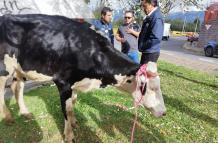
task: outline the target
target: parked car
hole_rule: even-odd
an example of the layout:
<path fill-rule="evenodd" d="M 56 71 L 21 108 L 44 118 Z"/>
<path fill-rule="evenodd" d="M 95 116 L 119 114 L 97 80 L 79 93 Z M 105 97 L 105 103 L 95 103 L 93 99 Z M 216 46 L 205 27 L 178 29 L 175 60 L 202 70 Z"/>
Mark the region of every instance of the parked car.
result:
<path fill-rule="evenodd" d="M 218 55 L 218 43 L 214 41 L 211 41 L 209 42 L 208 43 L 205 47 L 204 46 L 205 56 L 209 57 L 212 57 L 214 55 Z"/>

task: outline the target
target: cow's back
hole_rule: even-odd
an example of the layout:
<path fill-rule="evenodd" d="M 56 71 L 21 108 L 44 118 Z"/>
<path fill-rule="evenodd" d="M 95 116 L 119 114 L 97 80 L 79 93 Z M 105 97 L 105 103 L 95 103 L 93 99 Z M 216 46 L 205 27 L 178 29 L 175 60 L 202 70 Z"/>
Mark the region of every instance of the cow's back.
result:
<path fill-rule="evenodd" d="M 138 66 L 118 51 L 114 49 L 112 44 L 105 38 L 91 29 L 89 24 L 80 22 L 61 16 L 53 16 L 34 14 L 30 15 L 9 15 L 3 16 L 3 24 L 6 35 L 3 36 L 4 40 L 12 47 L 19 50 L 17 57 L 20 64 L 24 70 L 35 70 L 41 73 L 52 76 L 57 73 L 61 75 L 64 71 L 66 73 L 63 78 L 68 78 L 72 75 L 80 75 L 74 77 L 73 81 L 81 80 L 84 76 L 97 78 L 108 77 L 113 79 L 113 75 L 118 74 L 134 74 Z"/>

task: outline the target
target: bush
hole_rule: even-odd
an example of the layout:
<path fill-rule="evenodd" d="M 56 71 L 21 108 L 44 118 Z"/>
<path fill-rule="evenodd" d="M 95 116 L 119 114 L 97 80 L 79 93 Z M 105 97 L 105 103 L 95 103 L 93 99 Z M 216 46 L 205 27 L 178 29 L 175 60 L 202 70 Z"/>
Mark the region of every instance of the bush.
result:
<path fill-rule="evenodd" d="M 164 20 L 166 21 L 164 22 L 171 23 L 171 30 L 174 31 L 182 31 L 183 29 L 184 21 L 179 19 L 172 20 L 166 19 L 168 20 Z M 200 25 L 199 21 L 198 24 L 197 21 L 197 19 L 192 23 L 186 23 L 184 28 L 186 32 L 193 32 L 195 31 L 196 23 L 197 25 L 197 27 L 196 31 L 199 32 L 200 30 Z"/>

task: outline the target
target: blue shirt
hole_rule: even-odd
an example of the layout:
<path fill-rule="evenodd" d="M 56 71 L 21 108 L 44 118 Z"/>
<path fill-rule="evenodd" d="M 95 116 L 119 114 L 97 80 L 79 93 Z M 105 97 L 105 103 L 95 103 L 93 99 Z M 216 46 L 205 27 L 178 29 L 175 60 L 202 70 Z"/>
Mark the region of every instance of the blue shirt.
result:
<path fill-rule="evenodd" d="M 104 22 L 101 20 L 96 20 L 91 23 L 94 25 L 94 26 L 96 30 L 97 31 L 98 31 L 104 36 L 114 45 L 114 40 L 113 27 L 111 23 L 108 23 L 110 24 Z"/>
<path fill-rule="evenodd" d="M 146 17 L 143 22 L 142 29 L 139 36 L 138 44 L 138 48 L 140 52 L 145 53 L 151 53 L 160 52 L 160 44 L 162 40 L 163 32 L 164 28 L 164 24 L 162 16 L 160 11 L 159 8 L 155 10 L 151 15 Z"/>

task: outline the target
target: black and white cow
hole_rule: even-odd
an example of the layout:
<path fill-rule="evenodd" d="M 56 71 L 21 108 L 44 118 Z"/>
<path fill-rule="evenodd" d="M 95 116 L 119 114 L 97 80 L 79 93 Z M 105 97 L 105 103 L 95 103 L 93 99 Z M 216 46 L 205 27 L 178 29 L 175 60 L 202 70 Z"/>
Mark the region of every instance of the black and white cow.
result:
<path fill-rule="evenodd" d="M 11 85 L 13 93 L 14 93 L 22 115 L 29 117 L 30 113 L 24 103 L 23 98 L 24 79 L 27 79 L 39 81 L 46 81 L 53 80 L 59 91 L 62 109 L 65 119 L 65 127 L 64 132 L 66 141 L 71 143 L 74 138 L 74 135 L 72 131 L 72 125 L 74 125 L 76 121 L 72 110 L 77 96 L 77 91 L 81 91 L 85 92 L 95 88 L 104 87 L 110 84 L 115 86 L 119 89 L 130 92 L 133 96 L 134 100 L 145 107 L 147 107 L 155 116 L 159 117 L 164 115 L 166 111 L 163 100 L 160 88 L 160 81 L 159 76 L 154 76 L 151 78 L 146 78 L 142 76 L 138 76 L 140 80 L 136 81 L 135 77 L 136 73 L 139 69 L 139 65 L 135 64 L 124 55 L 114 49 L 112 45 L 103 37 L 90 28 L 90 24 L 78 22 L 61 16 L 35 15 L 7 15 L 0 17 L 0 61 L 1 65 L 0 74 L 0 110 L 4 119 L 8 122 L 12 122 L 12 117 L 5 104 L 4 97 L 6 82 L 12 77 L 16 78 Z M 150 63 L 147 67 L 147 73 L 153 73 L 157 72 L 156 64 Z M 145 90 L 143 97 L 141 95 L 141 87 L 138 85 L 143 85 L 145 83 Z"/>

